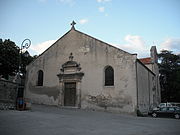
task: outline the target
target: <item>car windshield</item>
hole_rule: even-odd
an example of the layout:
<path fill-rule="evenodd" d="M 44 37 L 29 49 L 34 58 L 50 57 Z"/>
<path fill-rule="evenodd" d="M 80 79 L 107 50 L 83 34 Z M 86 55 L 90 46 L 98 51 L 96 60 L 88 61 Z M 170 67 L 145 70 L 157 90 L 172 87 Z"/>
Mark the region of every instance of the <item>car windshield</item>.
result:
<path fill-rule="evenodd" d="M 172 107 L 171 108 L 170 106 L 169 111 L 174 111 L 176 109 Z"/>
<path fill-rule="evenodd" d="M 168 108 L 165 107 L 161 108 L 161 111 L 167 111 L 167 109 Z"/>
<path fill-rule="evenodd" d="M 159 107 L 164 107 L 165 105 L 165 103 L 161 103 L 160 102 Z"/>
<path fill-rule="evenodd" d="M 174 106 L 170 103 L 161 103 L 157 106 L 162 107 L 171 107 Z"/>

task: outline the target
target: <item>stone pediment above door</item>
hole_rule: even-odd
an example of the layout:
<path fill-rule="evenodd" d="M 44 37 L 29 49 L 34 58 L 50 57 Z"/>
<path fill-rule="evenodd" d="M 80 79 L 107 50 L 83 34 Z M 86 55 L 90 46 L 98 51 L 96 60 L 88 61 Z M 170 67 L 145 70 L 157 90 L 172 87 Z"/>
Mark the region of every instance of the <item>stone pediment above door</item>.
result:
<path fill-rule="evenodd" d="M 60 81 L 64 82 L 71 81 L 81 81 L 81 80 L 84 75 L 84 73 L 79 71 L 81 70 L 80 64 L 75 61 L 73 61 L 73 57 L 74 58 L 72 53 L 70 53 L 69 60 L 70 61 L 68 61 L 63 64 L 62 65 L 61 67 L 63 67 L 60 69 L 60 73 L 56 76 L 58 76 Z"/>

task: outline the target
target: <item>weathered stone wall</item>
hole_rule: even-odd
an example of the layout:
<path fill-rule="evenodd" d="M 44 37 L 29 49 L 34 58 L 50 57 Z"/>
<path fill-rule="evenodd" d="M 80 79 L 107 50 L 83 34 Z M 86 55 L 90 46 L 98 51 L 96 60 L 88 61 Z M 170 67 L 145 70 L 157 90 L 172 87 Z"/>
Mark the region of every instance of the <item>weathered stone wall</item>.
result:
<path fill-rule="evenodd" d="M 146 69 L 148 68 L 144 66 L 146 65 L 144 65 L 139 61 L 137 61 L 137 90 L 138 100 L 137 102 L 138 106 L 138 110 L 143 114 L 147 114 L 149 110 L 154 103 L 153 98 L 155 94 L 154 92 L 155 84 L 155 76 L 152 72 L 152 71 Z"/>
<path fill-rule="evenodd" d="M 150 64 L 149 64 L 144 65 L 148 68 L 155 74 L 153 82 L 156 83 L 154 85 L 155 87 L 153 89 L 154 96 L 153 101 L 153 105 L 154 107 L 158 105 L 161 101 L 161 94 L 159 80 L 159 71 L 158 64 L 156 63 L 152 63 Z"/>
<path fill-rule="evenodd" d="M 156 90 L 155 88 L 156 95 L 155 99 L 156 101 L 155 100 L 156 104 L 155 103 L 156 107 L 160 102 L 161 104 L 161 92 L 159 78 L 159 68 L 157 63 L 154 63 L 154 72 L 156 75 L 155 79 L 156 83 Z"/>
<path fill-rule="evenodd" d="M 154 90 L 155 94 L 154 101 L 154 105 L 157 106 L 161 101 L 161 92 L 160 88 L 159 75 L 158 59 L 158 54 L 157 53 L 156 46 L 152 46 L 150 50 L 151 53 L 149 54 L 151 54 L 152 64 L 151 63 L 153 73 L 155 73 L 155 89 Z"/>
<path fill-rule="evenodd" d="M 146 64 L 145 66 L 151 70 L 152 72 L 153 70 L 153 64 Z"/>
<path fill-rule="evenodd" d="M 4 80 L 0 80 L 0 109 L 13 109 L 15 106 L 15 104 L 17 96 L 17 90 L 18 86 L 17 83 L 12 82 L 10 81 Z"/>
<path fill-rule="evenodd" d="M 136 66 L 135 68 L 136 55 L 133 55 L 111 46 L 103 42 L 75 30 L 72 30 L 67 33 L 59 40 L 52 46 L 27 67 L 27 75 L 25 95 L 26 97 L 31 99 L 32 101 L 36 103 L 54 105 L 58 105 L 60 100 L 59 91 L 59 79 L 56 75 L 60 73 L 61 65 L 67 61 L 70 54 L 72 51 L 74 58 L 74 60 L 81 64 L 81 70 L 84 74 L 81 84 L 81 108 L 100 109 L 105 110 L 122 112 L 131 113 L 135 113 L 137 101 L 136 90 Z M 114 70 L 114 86 L 104 86 L 104 68 L 109 65 L 112 66 Z M 42 69 L 44 73 L 44 86 L 36 86 L 37 82 L 37 72 Z"/>
<path fill-rule="evenodd" d="M 150 50 L 151 62 L 151 63 L 144 65 L 147 67 L 152 71 L 155 75 L 153 82 L 155 83 L 155 87 L 153 87 L 153 95 L 154 93 L 153 98 L 153 105 L 154 107 L 158 105 L 161 101 L 161 93 L 159 79 L 159 71 L 158 62 L 158 58 L 157 53 L 156 46 L 152 46 Z"/>

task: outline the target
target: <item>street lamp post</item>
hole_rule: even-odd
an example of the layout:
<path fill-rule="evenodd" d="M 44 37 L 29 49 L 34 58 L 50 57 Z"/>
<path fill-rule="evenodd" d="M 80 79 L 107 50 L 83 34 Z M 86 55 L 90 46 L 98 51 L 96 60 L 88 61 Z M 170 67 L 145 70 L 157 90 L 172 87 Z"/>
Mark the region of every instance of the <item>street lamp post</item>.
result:
<path fill-rule="evenodd" d="M 18 86 L 17 101 L 17 109 L 19 110 L 23 110 L 24 108 L 24 101 L 23 97 L 24 93 L 23 95 L 24 91 L 24 82 L 21 80 L 25 79 L 21 77 L 22 75 L 22 71 L 21 73 L 22 67 L 22 50 L 24 49 L 28 49 L 30 47 L 31 43 L 30 39 L 27 39 L 23 40 L 23 41 L 21 45 L 19 57 L 19 61 L 18 74 Z"/>
<path fill-rule="evenodd" d="M 21 59 L 22 55 L 22 50 L 24 49 L 28 49 L 30 47 L 31 43 L 30 39 L 27 39 L 23 40 L 23 41 L 21 45 L 20 52 L 19 56 L 20 54 L 19 59 L 19 74 L 20 76 L 22 65 L 22 57 Z"/>

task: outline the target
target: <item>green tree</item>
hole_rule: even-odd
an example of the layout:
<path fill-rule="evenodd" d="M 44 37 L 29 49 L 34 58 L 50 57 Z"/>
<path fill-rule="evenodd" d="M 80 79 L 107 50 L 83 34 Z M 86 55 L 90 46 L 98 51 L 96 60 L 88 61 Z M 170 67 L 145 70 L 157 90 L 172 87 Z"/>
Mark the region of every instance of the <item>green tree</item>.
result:
<path fill-rule="evenodd" d="M 4 78 L 8 79 L 9 74 L 11 76 L 16 75 L 19 71 L 19 65 L 21 68 L 20 67 L 20 71 L 23 78 L 24 77 L 26 72 L 26 67 L 35 57 L 30 56 L 30 55 L 27 51 L 23 53 L 20 52 L 20 48 L 17 46 L 16 45 L 13 41 L 5 39 L 4 42 L 1 38 L 0 41 L 0 76 L 1 74 Z M 20 65 L 21 62 L 21 66 Z"/>
<path fill-rule="evenodd" d="M 24 51 L 26 52 L 20 54 L 21 56 L 21 69 L 20 70 L 23 76 L 24 77 L 25 77 L 26 71 L 26 66 L 35 59 L 35 56 L 32 57 L 32 55 L 31 57 L 28 51 Z"/>
<path fill-rule="evenodd" d="M 2 39 L 0 39 L 0 75 L 3 75 L 4 78 L 8 79 L 9 74 L 10 75 L 14 75 L 16 74 L 18 70 L 19 56 L 19 50 L 20 50 L 13 41 L 8 40 L 4 40 L 4 43 Z"/>
<path fill-rule="evenodd" d="M 164 50 L 158 55 L 160 63 L 159 64 L 160 74 L 160 78 L 161 92 L 162 102 L 180 102 L 180 55 L 176 55 L 171 52 L 173 51 Z"/>

